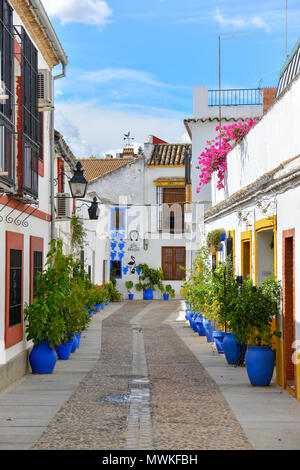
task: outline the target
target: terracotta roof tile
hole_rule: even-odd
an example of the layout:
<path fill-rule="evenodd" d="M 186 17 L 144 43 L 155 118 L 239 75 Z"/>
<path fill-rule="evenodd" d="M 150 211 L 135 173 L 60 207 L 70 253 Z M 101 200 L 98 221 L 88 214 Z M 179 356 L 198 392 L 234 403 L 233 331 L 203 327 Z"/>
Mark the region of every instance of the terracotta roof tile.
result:
<path fill-rule="evenodd" d="M 128 164 L 137 160 L 136 158 L 104 158 L 98 159 L 79 159 L 83 167 L 85 179 L 89 182 L 91 182 L 108 174 Z"/>
<path fill-rule="evenodd" d="M 162 166 L 175 165 L 177 166 L 185 164 L 185 148 L 187 145 L 191 151 L 192 144 L 156 144 L 153 151 L 152 155 L 148 162 L 148 166 L 158 166 L 156 165 Z"/>

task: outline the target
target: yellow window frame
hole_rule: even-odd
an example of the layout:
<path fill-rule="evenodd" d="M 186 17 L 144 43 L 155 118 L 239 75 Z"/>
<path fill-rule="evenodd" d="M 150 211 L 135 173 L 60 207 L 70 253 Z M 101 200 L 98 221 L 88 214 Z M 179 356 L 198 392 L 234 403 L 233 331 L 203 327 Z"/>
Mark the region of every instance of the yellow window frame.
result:
<path fill-rule="evenodd" d="M 274 237 L 274 274 L 277 279 L 277 219 L 276 215 L 274 215 L 269 217 L 261 219 L 255 222 L 254 227 L 254 232 L 255 242 L 254 249 L 255 257 L 254 255 L 255 267 L 255 276 L 254 278 L 256 286 L 257 284 L 257 234 L 260 232 L 272 229 Z"/>
<path fill-rule="evenodd" d="M 250 242 L 250 267 L 249 265 L 250 273 L 250 279 L 252 279 L 252 265 L 253 267 L 252 258 L 252 231 L 250 230 L 242 232 L 241 233 L 241 273 L 244 277 L 243 269 L 244 261 L 244 255 L 243 244 L 246 242 Z"/>

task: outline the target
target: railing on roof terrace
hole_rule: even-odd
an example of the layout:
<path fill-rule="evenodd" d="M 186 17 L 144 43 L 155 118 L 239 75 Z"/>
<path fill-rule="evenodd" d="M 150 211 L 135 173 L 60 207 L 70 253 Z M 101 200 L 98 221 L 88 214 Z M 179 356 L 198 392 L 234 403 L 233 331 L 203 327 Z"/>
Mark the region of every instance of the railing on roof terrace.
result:
<path fill-rule="evenodd" d="M 258 88 L 254 89 L 229 89 L 221 90 L 221 94 L 218 90 L 208 90 L 208 106 L 219 106 L 221 101 L 221 106 L 250 106 L 254 105 L 258 106 L 263 104 L 263 92 L 262 88 Z"/>

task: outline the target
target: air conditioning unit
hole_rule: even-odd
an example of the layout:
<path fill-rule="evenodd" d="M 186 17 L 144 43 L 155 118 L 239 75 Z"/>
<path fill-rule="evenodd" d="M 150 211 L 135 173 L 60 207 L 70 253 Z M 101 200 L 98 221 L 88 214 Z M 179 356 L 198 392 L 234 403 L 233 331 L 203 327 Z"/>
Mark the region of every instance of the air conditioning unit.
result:
<path fill-rule="evenodd" d="M 53 106 L 53 82 L 52 75 L 50 71 L 46 69 L 40 69 L 38 72 L 38 85 L 37 89 L 38 99 L 38 106 L 39 110 L 43 110 L 43 108 L 48 108 Z"/>
<path fill-rule="evenodd" d="M 71 211 L 71 199 L 72 199 L 68 193 L 59 193 L 57 194 L 56 203 L 56 219 L 71 219 L 72 214 Z"/>

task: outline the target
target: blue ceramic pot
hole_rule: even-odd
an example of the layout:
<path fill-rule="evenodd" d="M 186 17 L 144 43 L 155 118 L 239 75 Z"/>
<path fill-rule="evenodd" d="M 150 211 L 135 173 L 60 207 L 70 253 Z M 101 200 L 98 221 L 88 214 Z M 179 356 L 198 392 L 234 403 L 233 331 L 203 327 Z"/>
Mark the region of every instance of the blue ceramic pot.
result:
<path fill-rule="evenodd" d="M 48 342 L 43 342 L 38 345 L 34 345 L 34 346 L 29 356 L 29 360 L 32 370 L 33 374 L 52 374 L 57 361 L 57 355 L 55 349 L 50 347 Z"/>
<path fill-rule="evenodd" d="M 128 294 L 129 300 L 133 300 L 134 296 L 134 294 Z"/>
<path fill-rule="evenodd" d="M 272 379 L 274 368 L 275 361 L 274 358 L 274 353 L 271 348 L 271 345 L 264 346 L 249 346 L 245 356 L 247 373 L 251 383 L 254 386 L 269 386 Z"/>
<path fill-rule="evenodd" d="M 163 297 L 165 301 L 168 301 L 169 299 L 169 294 L 163 294 Z"/>
<path fill-rule="evenodd" d="M 197 331 L 199 335 L 200 336 L 202 337 L 207 335 L 206 334 L 203 324 L 203 321 L 202 320 L 197 322 Z"/>
<path fill-rule="evenodd" d="M 70 356 L 73 343 L 73 340 L 69 340 L 67 343 L 63 343 L 60 345 L 56 347 L 57 351 L 58 357 L 60 360 L 68 360 Z"/>
<path fill-rule="evenodd" d="M 228 363 L 229 364 L 233 365 L 237 364 L 239 357 L 239 352 L 238 343 L 236 337 L 236 335 L 234 335 L 230 332 L 226 332 L 224 338 L 223 342 L 223 346 L 225 357 Z"/>
<path fill-rule="evenodd" d="M 72 339 L 73 339 L 72 344 L 71 353 L 74 353 L 78 347 L 78 340 L 76 335 L 74 335 Z"/>
<path fill-rule="evenodd" d="M 225 332 L 213 331 L 212 335 L 217 348 L 219 354 L 224 354 L 223 343 L 224 338 L 225 334 Z"/>
<path fill-rule="evenodd" d="M 207 341 L 208 342 L 212 342 L 214 341 L 212 336 L 213 328 L 211 320 L 203 319 L 203 326 L 205 330 Z"/>
<path fill-rule="evenodd" d="M 145 289 L 144 292 L 144 300 L 153 300 L 153 289 Z"/>
<path fill-rule="evenodd" d="M 76 335 L 78 343 L 78 347 L 77 345 L 78 349 L 80 346 L 80 342 L 82 334 L 82 332 L 81 332 Z"/>

